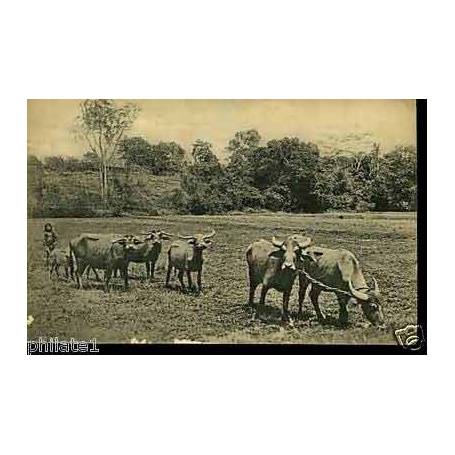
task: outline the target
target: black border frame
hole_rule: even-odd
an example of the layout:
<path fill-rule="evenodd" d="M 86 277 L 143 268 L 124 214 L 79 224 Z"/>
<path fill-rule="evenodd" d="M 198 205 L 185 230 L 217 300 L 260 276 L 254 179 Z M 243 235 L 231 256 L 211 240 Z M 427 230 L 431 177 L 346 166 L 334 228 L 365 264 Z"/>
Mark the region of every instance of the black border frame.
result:
<path fill-rule="evenodd" d="M 313 344 L 98 344 L 99 353 L 90 353 L 88 354 L 117 355 L 142 355 L 146 354 L 165 355 L 181 355 L 194 354 L 201 355 L 214 354 L 221 355 L 244 354 L 267 355 L 324 354 L 359 354 L 382 355 L 386 354 L 399 355 L 427 355 L 427 264 L 426 260 L 427 246 L 427 99 L 416 99 L 417 160 L 417 255 L 418 259 L 417 278 L 417 320 L 423 332 L 424 340 L 419 350 L 406 349 L 399 345 L 395 345 Z"/>

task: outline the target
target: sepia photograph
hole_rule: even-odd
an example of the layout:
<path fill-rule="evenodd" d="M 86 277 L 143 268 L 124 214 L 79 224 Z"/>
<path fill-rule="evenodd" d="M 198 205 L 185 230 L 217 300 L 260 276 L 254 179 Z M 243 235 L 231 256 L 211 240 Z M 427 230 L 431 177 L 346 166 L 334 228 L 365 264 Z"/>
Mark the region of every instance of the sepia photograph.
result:
<path fill-rule="evenodd" d="M 418 245 L 424 248 L 426 232 L 417 228 L 419 219 L 425 224 L 426 210 L 417 196 L 425 184 L 417 171 L 426 161 L 426 100 L 402 99 L 29 99 L 27 105 L 27 352 L 31 354 L 84 353 L 303 353 L 426 353 L 426 302 L 421 292 L 425 279 L 425 266 L 420 267 Z"/>
<path fill-rule="evenodd" d="M 450 290 L 453 270 L 451 200 L 455 156 L 453 149 L 454 73 L 450 57 L 455 34 L 450 3 L 334 1 L 132 1 L 24 2 L 2 2 L 3 68 L 2 127 L 2 315 L 4 439 L 2 452 L 54 455 L 108 454 L 211 455 L 296 453 L 374 455 L 389 451 L 422 455 L 450 450 L 455 393 L 451 346 L 455 311 Z"/>

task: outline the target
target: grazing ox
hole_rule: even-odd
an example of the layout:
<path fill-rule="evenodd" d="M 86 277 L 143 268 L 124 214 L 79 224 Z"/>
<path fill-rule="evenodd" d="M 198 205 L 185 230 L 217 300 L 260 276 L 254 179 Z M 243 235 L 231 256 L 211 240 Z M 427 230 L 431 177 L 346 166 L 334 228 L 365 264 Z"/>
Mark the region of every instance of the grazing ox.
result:
<path fill-rule="evenodd" d="M 214 229 L 210 234 L 199 234 L 192 236 L 178 236 L 181 240 L 173 241 L 168 252 L 168 267 L 166 279 L 166 287 L 168 287 L 173 267 L 178 273 L 178 277 L 183 291 L 185 291 L 185 285 L 183 280 L 183 276 L 186 271 L 189 289 L 193 288 L 191 272 L 197 272 L 197 291 L 201 293 L 202 287 L 201 279 L 203 260 L 203 251 L 213 242 L 209 239 L 215 235 Z"/>
<path fill-rule="evenodd" d="M 135 251 L 130 253 L 129 258 L 130 262 L 139 263 L 145 263 L 146 267 L 146 276 L 151 282 L 154 278 L 155 266 L 162 248 L 162 241 L 171 239 L 172 235 L 165 232 L 153 230 L 144 234 L 143 243 Z M 114 276 L 116 276 L 117 268 L 114 272 Z"/>
<path fill-rule="evenodd" d="M 254 306 L 254 299 L 255 291 L 258 285 L 262 284 L 260 299 L 259 304 L 256 308 L 254 317 L 258 317 L 261 309 L 265 302 L 266 295 L 269 289 L 273 288 L 283 293 L 283 304 L 282 317 L 283 321 L 289 321 L 289 300 L 293 284 L 297 275 L 298 270 L 302 267 L 304 258 L 307 257 L 306 249 L 311 243 L 311 238 L 296 234 L 289 236 L 285 241 L 280 241 L 273 237 L 272 242 L 262 239 L 251 244 L 246 251 L 246 259 L 248 264 L 249 280 L 249 304 Z"/>
<path fill-rule="evenodd" d="M 50 252 L 49 257 L 49 278 L 52 278 L 54 271 L 59 279 L 60 275 L 59 271 L 62 266 L 64 270 L 66 277 L 68 280 L 71 269 L 71 265 L 70 252 L 68 248 L 66 249 L 55 248 Z"/>
<path fill-rule="evenodd" d="M 319 247 L 308 248 L 308 252 L 314 259 L 306 265 L 299 277 L 299 314 L 302 315 L 302 305 L 307 287 L 311 282 L 310 298 L 314 307 L 319 321 L 325 323 L 325 317 L 319 306 L 318 299 L 321 291 L 334 292 L 337 296 L 340 308 L 339 313 L 339 324 L 345 326 L 348 321 L 347 303 L 360 304 L 367 319 L 374 325 L 380 325 L 384 323 L 382 310 L 380 302 L 380 294 L 376 280 L 373 277 L 374 289 L 369 288 L 362 272 L 357 258 L 349 251 L 342 249 L 338 250 Z"/>
<path fill-rule="evenodd" d="M 82 289 L 81 277 L 88 266 L 92 267 L 92 269 L 101 268 L 105 270 L 105 290 L 109 292 L 109 284 L 113 270 L 118 269 L 121 271 L 124 279 L 125 291 L 128 287 L 128 275 L 127 271 L 129 259 L 134 253 L 144 242 L 135 236 L 131 235 L 120 236 L 112 234 L 83 234 L 70 241 L 70 250 L 72 263 L 76 265 L 76 278 L 78 287 Z"/>

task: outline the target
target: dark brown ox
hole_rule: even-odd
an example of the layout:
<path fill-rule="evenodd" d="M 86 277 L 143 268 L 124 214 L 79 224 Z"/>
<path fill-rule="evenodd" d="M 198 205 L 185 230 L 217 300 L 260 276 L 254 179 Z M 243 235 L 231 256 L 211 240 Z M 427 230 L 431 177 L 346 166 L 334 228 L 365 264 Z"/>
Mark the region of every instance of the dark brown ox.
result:
<path fill-rule="evenodd" d="M 271 287 L 283 293 L 283 302 L 282 317 L 283 321 L 289 321 L 289 301 L 294 281 L 297 275 L 298 269 L 302 268 L 304 258 L 307 257 L 306 249 L 311 243 L 311 238 L 296 234 L 288 237 L 286 240 L 280 241 L 273 237 L 272 242 L 262 239 L 251 244 L 246 251 L 246 259 L 248 264 L 249 282 L 249 304 L 254 306 L 254 301 L 255 291 L 258 285 L 262 284 L 260 299 L 259 303 L 256 307 L 254 318 L 258 317 L 265 302 L 266 295 Z"/>
<path fill-rule="evenodd" d="M 182 290 L 185 291 L 185 286 L 183 277 L 186 272 L 189 290 L 193 288 L 191 273 L 196 271 L 197 275 L 197 292 L 201 292 L 202 288 L 202 284 L 201 280 L 203 261 L 203 252 L 212 242 L 210 239 L 217 233 L 213 230 L 210 234 L 199 234 L 188 236 L 177 235 L 182 240 L 177 240 L 172 243 L 168 251 L 168 266 L 166 280 L 166 287 L 169 287 L 169 283 L 171 275 L 173 269 L 178 272 L 178 277 Z"/>
<path fill-rule="evenodd" d="M 380 294 L 377 282 L 373 277 L 374 289 L 370 288 L 367 284 L 357 259 L 350 251 L 342 249 L 331 249 L 314 246 L 308 249 L 308 254 L 312 256 L 313 261 L 306 263 L 304 271 L 299 277 L 299 312 L 301 316 L 303 301 L 307 287 L 311 284 L 310 297 L 319 321 L 323 323 L 327 320 L 319 306 L 318 299 L 321 292 L 333 292 L 337 295 L 339 306 L 339 324 L 345 326 L 348 322 L 347 304 L 352 303 L 360 305 L 366 318 L 374 325 L 383 325 L 384 321 L 380 300 Z"/>
<path fill-rule="evenodd" d="M 130 253 L 129 258 L 129 262 L 140 263 L 145 263 L 146 269 L 146 276 L 151 282 L 154 278 L 155 266 L 161 252 L 163 240 L 167 240 L 171 239 L 172 235 L 163 231 L 152 230 L 152 231 L 143 234 L 143 244 L 138 247 L 135 251 Z M 114 276 L 116 276 L 117 269 L 114 272 Z"/>
<path fill-rule="evenodd" d="M 127 270 L 130 257 L 144 242 L 135 236 L 131 235 L 120 236 L 113 234 L 83 234 L 70 241 L 70 248 L 71 260 L 75 267 L 76 280 L 79 288 L 82 288 L 81 278 L 88 265 L 94 269 L 105 269 L 105 292 L 109 291 L 109 284 L 113 270 L 118 269 L 120 270 L 124 279 L 125 291 L 128 287 L 128 274 Z"/>

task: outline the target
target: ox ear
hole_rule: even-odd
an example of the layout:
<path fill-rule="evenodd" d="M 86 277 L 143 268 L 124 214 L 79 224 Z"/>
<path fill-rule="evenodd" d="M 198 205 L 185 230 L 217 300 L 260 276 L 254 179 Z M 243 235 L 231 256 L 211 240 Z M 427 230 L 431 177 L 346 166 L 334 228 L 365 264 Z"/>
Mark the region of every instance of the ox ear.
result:
<path fill-rule="evenodd" d="M 125 239 L 127 238 L 122 238 L 120 239 L 112 240 L 112 244 L 118 243 L 122 245 L 125 245 L 127 240 Z"/>

